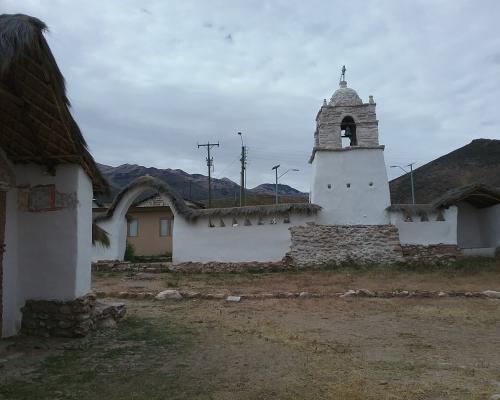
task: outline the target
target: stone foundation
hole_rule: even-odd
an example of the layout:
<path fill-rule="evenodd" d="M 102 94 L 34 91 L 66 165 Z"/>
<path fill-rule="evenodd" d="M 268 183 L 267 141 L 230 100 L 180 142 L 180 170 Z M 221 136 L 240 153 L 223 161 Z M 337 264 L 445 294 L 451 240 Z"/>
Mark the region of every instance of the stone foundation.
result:
<path fill-rule="evenodd" d="M 247 262 L 227 263 L 215 262 L 201 263 L 197 262 L 179 263 L 170 267 L 170 272 L 195 273 L 227 273 L 250 272 L 264 272 L 281 271 L 293 269 L 293 267 L 285 261 L 273 262 Z"/>
<path fill-rule="evenodd" d="M 290 227 L 292 245 L 288 255 L 297 268 L 312 267 L 319 267 L 327 265 L 337 265 L 349 263 L 362 264 L 391 264 L 404 262 L 403 254 L 399 240 L 398 228 L 393 225 L 323 225 L 309 224 L 302 226 Z"/>
<path fill-rule="evenodd" d="M 111 318 L 116 322 L 123 318 L 125 314 L 125 306 L 121 304 L 106 305 L 96 301 L 96 295 L 90 294 L 71 301 L 45 300 L 27 300 L 25 305 L 22 309 L 23 316 L 22 321 L 21 333 L 27 335 L 49 337 L 53 336 L 64 337 L 81 337 L 85 336 L 102 321 Z"/>
<path fill-rule="evenodd" d="M 403 245 L 402 248 L 403 255 L 406 262 L 415 264 L 420 263 L 446 263 L 455 262 L 458 254 L 458 249 L 456 245 L 449 245 L 439 244 L 437 245 Z"/>

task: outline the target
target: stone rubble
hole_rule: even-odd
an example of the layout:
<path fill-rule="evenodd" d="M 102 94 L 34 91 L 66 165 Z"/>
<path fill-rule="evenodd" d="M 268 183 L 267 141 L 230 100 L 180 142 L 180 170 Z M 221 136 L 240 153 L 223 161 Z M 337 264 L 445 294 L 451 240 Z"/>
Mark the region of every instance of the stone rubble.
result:
<path fill-rule="evenodd" d="M 27 300 L 22 310 L 22 323 L 21 332 L 26 335 L 48 337 L 56 336 L 61 337 L 82 337 L 87 335 L 93 328 L 104 326 L 110 326 L 112 319 L 115 323 L 123 318 L 126 312 L 125 306 L 120 303 L 108 304 L 97 302 L 95 294 L 89 294 L 70 301 L 48 300 Z"/>
<path fill-rule="evenodd" d="M 182 294 L 177 290 L 172 289 L 168 289 L 158 293 L 155 297 L 156 300 L 179 300 L 183 298 Z"/>
<path fill-rule="evenodd" d="M 454 297 L 477 298 L 485 298 L 500 299 L 500 292 L 489 290 L 481 292 L 459 291 L 428 291 L 420 290 L 412 291 L 404 290 L 382 291 L 374 291 L 362 288 L 360 289 L 350 289 L 344 292 L 328 293 L 317 293 L 301 291 L 297 292 L 256 293 L 232 295 L 225 293 L 204 293 L 193 291 L 182 291 L 171 289 L 165 290 L 157 294 L 150 292 L 146 293 L 140 292 L 97 292 L 98 297 L 114 298 L 112 297 L 135 299 L 150 299 L 154 298 L 160 300 L 202 299 L 207 300 L 226 300 L 230 297 L 238 297 L 242 300 L 283 299 L 299 298 L 303 299 L 316 298 L 347 298 L 352 297 L 375 298 L 437 298 Z"/>

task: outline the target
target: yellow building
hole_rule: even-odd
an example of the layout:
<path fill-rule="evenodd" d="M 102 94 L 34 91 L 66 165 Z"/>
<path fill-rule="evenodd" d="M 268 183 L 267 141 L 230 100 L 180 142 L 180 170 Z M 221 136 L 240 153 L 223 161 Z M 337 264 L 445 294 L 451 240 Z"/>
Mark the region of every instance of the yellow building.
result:
<path fill-rule="evenodd" d="M 127 213 L 127 243 L 132 245 L 134 249 L 134 254 L 138 256 L 158 256 L 172 253 L 172 236 L 174 219 L 173 214 L 170 208 L 160 196 L 155 195 L 131 206 Z"/>

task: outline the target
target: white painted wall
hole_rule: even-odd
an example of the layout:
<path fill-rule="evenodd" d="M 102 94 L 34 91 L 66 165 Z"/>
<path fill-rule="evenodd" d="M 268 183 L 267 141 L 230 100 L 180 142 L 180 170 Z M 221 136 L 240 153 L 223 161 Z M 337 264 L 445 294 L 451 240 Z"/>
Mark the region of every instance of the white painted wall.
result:
<path fill-rule="evenodd" d="M 395 225 L 399 231 L 399 236 L 401 244 L 429 245 L 436 244 L 444 244 L 457 245 L 457 207 L 452 206 L 443 211 L 444 221 L 436 221 L 437 213 L 428 214 L 429 221 L 421 221 L 417 215 L 412 217 L 413 221 L 405 221 L 405 216 L 403 212 L 390 212 L 391 224 Z"/>
<path fill-rule="evenodd" d="M 483 233 L 481 228 L 480 211 L 469 203 L 465 202 L 461 202 L 457 204 L 458 210 L 458 225 L 457 227 L 458 235 L 457 239 L 459 248 L 479 248 L 488 247 L 483 237 Z"/>
<path fill-rule="evenodd" d="M 318 223 L 327 225 L 344 224 L 354 225 L 359 224 L 365 224 L 372 225 L 389 223 L 389 216 L 386 209 L 390 204 L 389 186 L 382 148 L 365 149 L 349 148 L 342 151 L 317 151 L 312 164 L 313 168 L 313 173 L 311 189 L 311 202 L 324 207 L 318 218 Z"/>
<path fill-rule="evenodd" d="M 484 208 L 479 210 L 479 221 L 480 221 L 482 237 L 485 247 L 495 248 L 500 247 L 500 204 L 486 208 Z"/>
<path fill-rule="evenodd" d="M 316 216 L 290 215 L 290 223 L 284 224 L 282 219 L 277 218 L 277 224 L 270 224 L 271 217 L 263 219 L 265 225 L 258 225 L 258 217 L 249 218 L 252 225 L 244 226 L 245 217 L 237 217 L 238 226 L 232 227 L 232 217 L 223 218 L 226 227 L 220 227 L 220 218 L 213 218 L 212 221 L 215 227 L 209 227 L 209 218 L 201 218 L 194 222 L 188 222 L 182 217 L 176 218 L 174 226 L 173 243 L 173 263 L 190 262 L 250 262 L 255 261 L 259 262 L 280 261 L 290 249 L 291 243 L 290 227 L 315 221 Z"/>
<path fill-rule="evenodd" d="M 21 186 L 29 186 L 55 184 L 57 191 L 61 193 L 76 193 L 77 204 L 73 207 L 52 211 L 29 212 L 18 209 L 18 188 L 11 189 L 7 194 L 6 249 L 4 256 L 4 305 L 3 336 L 9 336 L 17 333 L 20 327 L 21 317 L 20 309 L 27 299 L 49 299 L 70 300 L 85 294 L 90 290 L 91 252 L 91 220 L 92 185 L 89 178 L 81 167 L 75 163 L 57 166 L 55 176 L 47 175 L 41 166 L 31 165 L 15 165 L 16 185 Z"/>
<path fill-rule="evenodd" d="M 2 332 L 0 332 L 0 336 L 6 337 L 14 335 L 19 331 L 21 323 L 21 316 L 20 307 L 21 307 L 18 284 L 18 232 L 17 209 L 17 189 L 12 189 L 7 192 L 6 211 L 5 242 L 5 252 L 3 256 L 3 321 Z"/>
<path fill-rule="evenodd" d="M 92 184 L 82 168 L 75 164 L 66 164 L 57 167 L 55 176 L 45 174 L 39 165 L 16 165 L 16 177 L 18 185 L 56 184 L 56 190 L 62 193 L 76 193 L 78 204 L 73 208 L 66 208 L 61 210 L 37 212 L 18 211 L 18 238 L 19 248 L 18 255 L 21 299 L 54 299 L 69 300 L 86 293 L 90 288 L 90 276 L 91 216 Z"/>

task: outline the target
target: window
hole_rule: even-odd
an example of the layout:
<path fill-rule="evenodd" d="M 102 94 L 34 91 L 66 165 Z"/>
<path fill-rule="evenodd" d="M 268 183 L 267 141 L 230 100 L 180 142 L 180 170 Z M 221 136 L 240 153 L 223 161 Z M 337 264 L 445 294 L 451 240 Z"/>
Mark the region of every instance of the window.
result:
<path fill-rule="evenodd" d="M 130 219 L 128 222 L 128 236 L 130 237 L 134 237 L 138 236 L 138 223 L 137 219 Z"/>
<path fill-rule="evenodd" d="M 172 220 L 171 220 L 167 218 L 160 218 L 160 236 L 163 237 L 172 236 Z"/>

